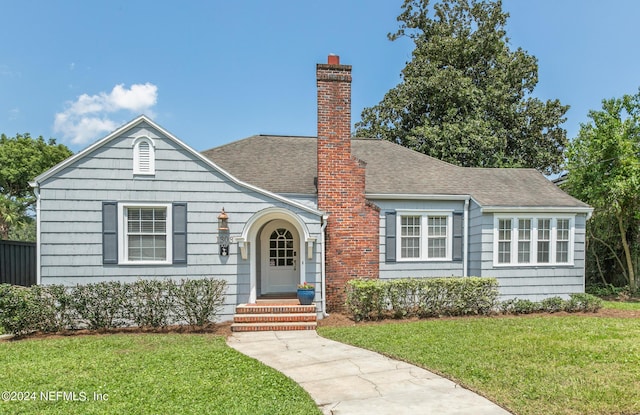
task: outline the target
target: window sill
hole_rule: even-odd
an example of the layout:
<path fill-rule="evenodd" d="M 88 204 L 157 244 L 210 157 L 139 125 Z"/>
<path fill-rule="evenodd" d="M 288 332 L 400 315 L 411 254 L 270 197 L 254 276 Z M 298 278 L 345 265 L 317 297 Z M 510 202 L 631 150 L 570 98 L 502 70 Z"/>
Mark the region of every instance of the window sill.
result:
<path fill-rule="evenodd" d="M 141 266 L 160 265 L 164 266 L 168 265 L 172 265 L 172 261 L 121 261 L 117 263 L 119 264 L 117 265 L 137 266 Z"/>
<path fill-rule="evenodd" d="M 529 264 L 525 263 L 519 264 L 504 264 L 494 263 L 493 266 L 495 268 L 542 268 L 546 269 L 553 268 L 570 268 L 575 267 L 575 263 L 564 263 L 542 264 Z"/>

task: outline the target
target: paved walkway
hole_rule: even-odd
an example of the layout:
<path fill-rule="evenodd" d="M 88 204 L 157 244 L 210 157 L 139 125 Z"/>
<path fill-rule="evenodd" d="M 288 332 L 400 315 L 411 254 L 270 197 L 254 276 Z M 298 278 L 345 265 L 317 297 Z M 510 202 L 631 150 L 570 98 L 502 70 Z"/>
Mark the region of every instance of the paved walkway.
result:
<path fill-rule="evenodd" d="M 323 338 L 314 331 L 300 331 L 235 333 L 227 340 L 229 345 L 242 353 L 258 360 L 288 376 L 298 383 L 308 392 L 325 414 L 345 415 L 368 414 L 412 415 L 421 414 L 456 415 L 468 414 L 481 415 L 510 415 L 507 411 L 486 399 L 448 380 L 410 364 L 391 359 L 376 353 Z"/>

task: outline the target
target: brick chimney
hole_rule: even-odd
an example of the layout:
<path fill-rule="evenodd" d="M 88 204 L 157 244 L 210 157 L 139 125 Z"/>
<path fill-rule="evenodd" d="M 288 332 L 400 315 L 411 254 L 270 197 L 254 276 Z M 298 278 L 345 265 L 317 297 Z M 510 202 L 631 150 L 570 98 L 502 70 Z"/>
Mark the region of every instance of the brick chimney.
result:
<path fill-rule="evenodd" d="M 329 55 L 327 64 L 317 64 L 318 134 L 317 144 L 318 208 L 329 214 L 326 232 L 326 267 L 327 307 L 329 311 L 338 311 L 344 309 L 346 280 L 357 278 L 379 278 L 379 209 L 365 199 L 365 163 L 352 156 L 351 149 L 351 65 L 340 65 L 339 56 Z"/>

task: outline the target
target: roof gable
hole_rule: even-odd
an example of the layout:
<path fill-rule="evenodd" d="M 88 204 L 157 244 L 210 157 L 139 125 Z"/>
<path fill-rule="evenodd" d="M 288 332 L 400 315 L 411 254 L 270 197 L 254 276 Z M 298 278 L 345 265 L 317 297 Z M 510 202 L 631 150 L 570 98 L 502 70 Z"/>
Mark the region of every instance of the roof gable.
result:
<path fill-rule="evenodd" d="M 129 130 L 146 124 L 157 131 L 180 148 L 184 149 L 188 154 L 201 161 L 231 181 L 238 185 L 273 198 L 314 214 L 321 215 L 321 212 L 272 192 L 267 189 L 259 187 L 252 183 L 241 180 L 225 169 L 216 164 L 213 160 L 196 151 L 169 132 L 144 115 L 141 115 L 83 150 L 60 163 L 38 176 L 30 183 L 32 187 L 37 187 L 41 183 L 86 157 L 89 157 L 94 151 L 99 151 L 109 143 L 125 134 Z"/>

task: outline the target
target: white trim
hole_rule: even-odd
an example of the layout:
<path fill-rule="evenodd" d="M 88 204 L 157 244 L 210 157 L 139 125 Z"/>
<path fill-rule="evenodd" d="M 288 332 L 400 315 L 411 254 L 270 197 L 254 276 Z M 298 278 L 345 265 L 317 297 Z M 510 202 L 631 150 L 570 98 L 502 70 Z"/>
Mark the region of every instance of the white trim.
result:
<path fill-rule="evenodd" d="M 98 148 L 106 144 L 142 123 L 147 123 L 153 128 L 185 150 L 193 156 L 218 172 L 236 184 L 240 186 L 295 207 L 306 212 L 321 216 L 322 212 L 290 199 L 242 181 L 238 179 L 206 157 L 189 146 L 144 115 L 141 115 L 80 152 L 58 164 L 35 178 L 30 184 L 33 187 L 37 186 L 45 180 L 53 176 L 58 172 L 79 160 Z"/>
<path fill-rule="evenodd" d="M 170 265 L 173 261 L 173 254 L 172 250 L 173 240 L 172 203 L 128 202 L 118 202 L 118 265 Z M 140 207 L 166 208 L 166 245 L 165 260 L 159 261 L 130 261 L 127 257 L 127 224 L 124 213 L 125 209 L 130 208 L 135 208 Z"/>
<path fill-rule="evenodd" d="M 512 213 L 533 214 L 537 215 L 544 214 L 566 214 L 566 215 L 582 213 L 588 215 L 587 218 L 589 218 L 594 209 L 590 207 L 560 207 L 556 206 L 536 207 L 525 207 L 488 206 L 482 207 L 481 205 L 481 213 Z"/>
<path fill-rule="evenodd" d="M 463 277 L 468 277 L 468 270 L 469 262 L 468 258 L 469 242 L 469 222 L 468 224 L 469 216 L 469 204 L 470 206 L 469 200 L 465 200 L 464 208 L 463 213 L 463 270 Z"/>
<path fill-rule="evenodd" d="M 370 193 L 366 193 L 365 196 L 368 199 L 393 200 L 423 200 L 446 201 L 467 201 L 473 199 L 470 195 L 458 194 L 392 194 Z"/>
<path fill-rule="evenodd" d="M 551 267 L 574 266 L 575 242 L 575 215 L 565 214 L 560 215 L 535 213 L 527 214 L 523 213 L 503 214 L 494 214 L 493 231 L 493 266 L 497 268 L 512 267 Z M 530 262 L 526 263 L 522 263 L 518 262 L 518 234 L 519 220 L 527 220 L 531 220 L 530 237 Z M 506 219 L 511 220 L 510 259 L 510 263 L 499 263 L 499 243 L 498 239 L 499 235 L 499 221 Z M 569 237 L 568 258 L 568 262 L 557 262 L 557 221 L 560 219 L 569 219 Z M 538 219 L 550 219 L 549 262 L 538 262 Z"/>
<path fill-rule="evenodd" d="M 241 236 L 234 239 L 242 244 L 241 253 L 244 249 L 244 254 L 243 259 L 248 257 L 250 266 L 250 289 L 249 302 L 254 303 L 257 298 L 257 253 L 255 248 L 260 241 L 258 239 L 258 233 L 262 226 L 272 220 L 278 219 L 283 220 L 291 224 L 298 233 L 299 239 L 298 251 L 300 254 L 298 257 L 300 262 L 298 270 L 299 274 L 298 278 L 300 283 L 305 281 L 306 262 L 303 254 L 305 251 L 305 245 L 312 239 L 305 223 L 295 213 L 283 208 L 273 207 L 256 212 L 245 224 Z M 253 243 L 254 249 L 249 248 Z"/>
<path fill-rule="evenodd" d="M 453 210 L 423 210 L 404 209 L 400 210 L 396 210 L 396 262 L 452 262 L 453 240 Z M 402 218 L 407 216 L 420 216 L 420 257 L 416 258 L 402 258 Z M 432 258 L 428 257 L 428 219 L 431 217 L 443 217 L 447 217 L 446 253 L 445 257 Z"/>

